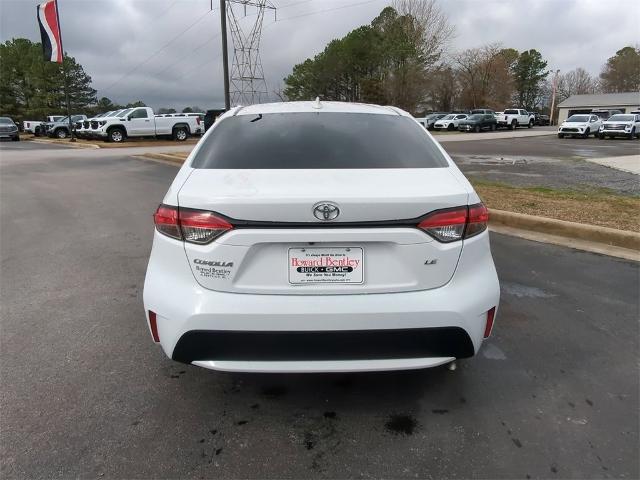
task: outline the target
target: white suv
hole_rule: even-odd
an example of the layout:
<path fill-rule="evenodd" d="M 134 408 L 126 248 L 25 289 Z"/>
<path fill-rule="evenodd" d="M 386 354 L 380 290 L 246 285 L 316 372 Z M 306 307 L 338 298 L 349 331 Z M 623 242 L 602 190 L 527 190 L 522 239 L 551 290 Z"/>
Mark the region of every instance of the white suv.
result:
<path fill-rule="evenodd" d="M 598 131 L 602 124 L 602 120 L 598 115 L 592 114 L 576 114 L 571 116 L 561 124 L 558 130 L 558 138 L 564 138 L 565 135 L 574 137 L 579 136 L 586 139 L 590 135 L 598 136 Z"/>
<path fill-rule="evenodd" d="M 491 332 L 499 301 L 499 285 L 489 245 L 488 212 L 475 191 L 441 146 L 408 113 L 393 107 L 318 101 L 252 105 L 231 109 L 210 128 L 181 168 L 154 216 L 155 234 L 144 286 L 144 306 L 151 336 L 171 359 L 212 369 L 228 371 L 284 372 L 374 371 L 431 367 L 474 355 Z"/>
<path fill-rule="evenodd" d="M 617 114 L 613 115 L 603 122 L 599 130 L 599 139 L 605 139 L 606 137 L 613 138 L 619 136 L 625 137 L 629 139 L 640 138 L 640 114 L 633 114 Z"/>

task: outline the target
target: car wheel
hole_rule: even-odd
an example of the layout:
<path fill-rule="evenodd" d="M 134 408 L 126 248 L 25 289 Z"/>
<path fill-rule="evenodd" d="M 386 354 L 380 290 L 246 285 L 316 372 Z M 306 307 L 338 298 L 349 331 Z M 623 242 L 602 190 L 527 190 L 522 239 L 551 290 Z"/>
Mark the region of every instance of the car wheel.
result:
<path fill-rule="evenodd" d="M 492 131 L 492 132 L 496 130 L 496 128 L 497 128 L 495 124 L 491 124 L 490 130 Z"/>
<path fill-rule="evenodd" d="M 107 137 L 108 141 L 116 143 L 120 143 L 124 141 L 125 137 L 125 132 L 120 128 L 112 128 L 114 129 L 110 130 Z"/>
<path fill-rule="evenodd" d="M 588 138 L 590 134 L 590 130 L 588 127 L 583 134 L 582 137 L 583 138 Z"/>
<path fill-rule="evenodd" d="M 173 136 L 174 140 L 179 141 L 183 141 L 187 140 L 188 136 L 188 134 L 187 130 L 183 127 L 177 127 L 179 128 L 174 129 Z"/>
<path fill-rule="evenodd" d="M 56 129 L 55 136 L 59 139 L 63 139 L 67 138 L 68 133 L 67 132 L 65 129 L 61 128 L 57 130 Z"/>
<path fill-rule="evenodd" d="M 447 128 L 448 131 L 452 131 L 454 130 L 454 126 L 453 124 L 449 124 L 449 126 Z"/>
<path fill-rule="evenodd" d="M 509 130 L 515 130 L 517 127 L 517 121 L 515 120 L 513 120 L 509 126 Z"/>
<path fill-rule="evenodd" d="M 601 140 L 603 140 L 607 137 L 603 134 L 598 134 L 597 137 L 598 138 Z"/>
<path fill-rule="evenodd" d="M 559 139 L 563 139 L 564 138 L 564 134 L 558 133 L 558 137 Z"/>
<path fill-rule="evenodd" d="M 477 125 L 475 126 L 473 131 L 476 133 L 478 133 L 482 130 L 481 129 L 479 125 Z"/>
<path fill-rule="evenodd" d="M 529 120 L 528 127 L 530 130 L 534 125 L 534 123 L 532 119 L 530 122 Z"/>
<path fill-rule="evenodd" d="M 11 139 L 13 140 L 11 141 L 19 141 L 20 139 L 19 135 L 17 135 Z"/>

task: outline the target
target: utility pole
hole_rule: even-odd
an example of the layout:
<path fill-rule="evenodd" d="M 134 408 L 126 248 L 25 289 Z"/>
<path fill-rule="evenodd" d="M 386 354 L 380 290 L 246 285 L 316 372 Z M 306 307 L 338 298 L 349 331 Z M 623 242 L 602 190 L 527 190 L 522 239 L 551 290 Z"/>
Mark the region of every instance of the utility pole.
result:
<path fill-rule="evenodd" d="M 554 77 L 552 83 L 552 98 L 550 114 L 550 125 L 553 125 L 553 120 L 555 105 L 557 86 L 558 76 L 560 71 L 561 70 L 557 69 L 554 75 Z"/>
<path fill-rule="evenodd" d="M 227 41 L 226 12 L 226 0 L 220 0 L 221 36 L 222 34 L 222 57 L 223 61 L 224 83 L 225 107 L 227 111 L 230 109 L 230 99 L 229 76 L 228 56 Z"/>
<path fill-rule="evenodd" d="M 62 30 L 60 25 L 58 4 L 56 0 L 55 7 L 57 20 L 60 39 L 60 45 L 62 52 L 62 70 L 63 74 L 66 104 L 67 115 L 69 127 L 70 138 L 70 142 L 76 142 L 75 134 L 73 128 L 71 116 L 70 111 L 69 88 L 68 83 L 68 77 L 66 69 L 64 62 L 64 51 L 62 39 Z"/>

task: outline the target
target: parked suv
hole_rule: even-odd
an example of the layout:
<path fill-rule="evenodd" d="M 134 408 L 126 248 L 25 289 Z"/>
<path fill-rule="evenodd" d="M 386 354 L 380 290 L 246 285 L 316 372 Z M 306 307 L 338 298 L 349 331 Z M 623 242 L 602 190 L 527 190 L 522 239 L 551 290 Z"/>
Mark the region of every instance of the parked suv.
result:
<path fill-rule="evenodd" d="M 0 138 L 8 138 L 14 141 L 19 141 L 19 131 L 18 127 L 11 118 L 7 117 L 0 117 Z"/>
<path fill-rule="evenodd" d="M 460 120 L 458 127 L 459 131 L 470 132 L 472 131 L 477 133 L 483 130 L 495 131 L 497 127 L 497 120 L 493 114 L 473 114 L 464 120 Z"/>
<path fill-rule="evenodd" d="M 489 246 L 488 213 L 476 192 L 441 146 L 406 112 L 393 107 L 320 101 L 261 104 L 233 108 L 219 119 L 197 145 L 179 171 L 154 216 L 155 233 L 144 286 L 144 305 L 150 336 L 174 360 L 216 370 L 270 372 L 341 372 L 410 369 L 438 366 L 478 353 L 484 338 L 490 336 L 501 292 Z"/>
<path fill-rule="evenodd" d="M 598 132 L 602 124 L 602 120 L 597 115 L 591 114 L 576 114 L 578 115 L 573 115 L 561 124 L 558 130 L 558 138 L 564 138 L 565 135 L 569 135 L 573 137 L 580 136 L 583 138 L 589 138 L 587 137 L 593 133 L 594 137 L 598 136 Z"/>
<path fill-rule="evenodd" d="M 599 129 L 598 134 L 599 138 L 603 139 L 607 137 L 612 138 L 619 136 L 623 136 L 629 139 L 640 138 L 640 114 L 616 114 L 611 116 L 608 120 L 604 121 Z"/>
<path fill-rule="evenodd" d="M 433 126 L 433 130 L 444 130 L 453 131 L 458 129 L 459 123 L 462 120 L 468 118 L 468 114 L 449 114 L 436 121 Z"/>

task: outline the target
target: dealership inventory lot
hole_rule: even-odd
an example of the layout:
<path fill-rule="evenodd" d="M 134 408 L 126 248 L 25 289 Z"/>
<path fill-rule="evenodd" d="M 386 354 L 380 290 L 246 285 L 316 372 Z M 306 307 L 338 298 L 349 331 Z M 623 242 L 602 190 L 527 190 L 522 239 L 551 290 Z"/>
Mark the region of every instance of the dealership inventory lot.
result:
<path fill-rule="evenodd" d="M 494 234 L 492 238 L 494 256 L 503 288 L 501 309 L 494 335 L 475 358 L 462 362 L 455 374 L 443 369 L 400 373 L 345 375 L 233 375 L 216 373 L 172 362 L 150 341 L 142 307 L 142 284 L 153 231 L 151 215 L 176 172 L 175 167 L 132 159 L 121 152 L 69 149 L 34 150 L 21 144 L 18 151 L 0 145 L 1 260 L 2 339 L 0 365 L 2 384 L 2 477 L 198 478 L 203 477 L 295 478 L 304 477 L 523 477 L 564 478 L 638 477 L 638 264 Z"/>

